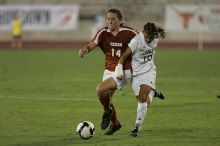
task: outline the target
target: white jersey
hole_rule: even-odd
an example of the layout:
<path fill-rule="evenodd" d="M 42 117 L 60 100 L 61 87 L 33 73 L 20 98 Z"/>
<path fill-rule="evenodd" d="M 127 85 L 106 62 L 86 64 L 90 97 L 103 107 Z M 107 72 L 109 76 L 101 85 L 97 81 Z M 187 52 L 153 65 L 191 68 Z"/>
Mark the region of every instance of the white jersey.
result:
<path fill-rule="evenodd" d="M 131 49 L 132 53 L 132 63 L 133 75 L 135 76 L 148 72 L 153 69 L 154 71 L 156 68 L 156 67 L 153 60 L 154 60 L 155 48 L 156 48 L 158 43 L 158 39 L 155 39 L 150 43 L 149 44 L 145 42 L 144 35 L 141 31 L 140 33 L 135 36 L 130 42 L 128 45 Z"/>

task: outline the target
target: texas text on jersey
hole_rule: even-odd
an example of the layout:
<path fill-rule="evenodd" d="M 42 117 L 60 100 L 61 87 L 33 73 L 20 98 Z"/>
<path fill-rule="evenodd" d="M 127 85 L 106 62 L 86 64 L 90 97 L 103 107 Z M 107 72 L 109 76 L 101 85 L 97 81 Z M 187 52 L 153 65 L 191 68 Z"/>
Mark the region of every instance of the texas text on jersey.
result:
<path fill-rule="evenodd" d="M 119 59 L 121 55 L 126 49 L 129 46 L 127 45 L 130 41 L 137 33 L 137 32 L 130 28 L 121 26 L 120 28 L 119 26 L 119 32 L 114 36 L 107 27 L 103 28 L 97 32 L 95 36 L 92 41 L 98 45 L 101 49 L 105 55 L 105 69 L 109 70 L 110 71 L 114 71 Z M 124 64 L 123 68 L 126 70 L 131 69 L 131 58 L 129 57 Z"/>

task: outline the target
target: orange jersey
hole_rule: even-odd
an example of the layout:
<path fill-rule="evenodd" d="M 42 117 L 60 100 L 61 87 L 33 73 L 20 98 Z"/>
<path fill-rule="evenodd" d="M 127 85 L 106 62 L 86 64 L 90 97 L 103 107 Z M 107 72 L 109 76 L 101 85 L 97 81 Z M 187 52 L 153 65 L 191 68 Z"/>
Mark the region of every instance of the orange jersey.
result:
<path fill-rule="evenodd" d="M 110 71 L 115 71 L 115 67 L 117 66 L 119 59 L 122 54 L 126 49 L 128 46 L 128 44 L 131 40 L 137 33 L 137 32 L 130 28 L 126 27 L 121 27 L 120 26 L 119 31 L 116 36 L 113 35 L 108 28 L 109 27 L 105 27 L 97 32 L 95 36 L 92 40 L 92 42 L 96 43 L 101 49 L 105 55 L 105 69 L 109 70 Z M 123 69 L 126 70 L 131 69 L 131 57 L 128 57 L 123 66 Z"/>

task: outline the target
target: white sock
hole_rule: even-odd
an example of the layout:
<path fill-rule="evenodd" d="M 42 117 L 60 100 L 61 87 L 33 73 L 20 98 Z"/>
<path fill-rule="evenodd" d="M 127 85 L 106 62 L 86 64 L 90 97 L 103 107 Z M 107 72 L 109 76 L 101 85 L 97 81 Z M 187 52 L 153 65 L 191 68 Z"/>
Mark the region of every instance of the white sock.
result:
<path fill-rule="evenodd" d="M 136 127 L 137 125 L 139 129 L 140 129 L 144 121 L 145 116 L 147 111 L 147 102 L 142 103 L 138 102 L 137 110 L 137 114 L 135 124 Z"/>
<path fill-rule="evenodd" d="M 155 93 L 153 92 L 155 91 L 151 90 L 148 96 L 149 96 L 150 100 L 150 104 L 151 103 Z"/>

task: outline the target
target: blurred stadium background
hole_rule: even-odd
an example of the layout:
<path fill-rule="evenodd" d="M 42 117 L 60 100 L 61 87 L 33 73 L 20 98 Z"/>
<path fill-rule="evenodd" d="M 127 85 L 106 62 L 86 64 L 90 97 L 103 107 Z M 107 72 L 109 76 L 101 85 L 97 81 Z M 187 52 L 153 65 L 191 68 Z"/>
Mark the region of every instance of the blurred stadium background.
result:
<path fill-rule="evenodd" d="M 24 31 L 23 35 L 24 45 L 25 49 L 34 48 L 80 48 L 90 39 L 95 29 L 105 24 L 105 14 L 108 9 L 113 8 L 117 8 L 121 9 L 124 15 L 124 22 L 131 26 L 135 27 L 142 31 L 143 24 L 147 21 L 152 21 L 165 28 L 168 32 L 168 36 L 160 45 L 161 48 L 188 48 L 211 49 L 220 49 L 220 0 L 136 0 L 59 0 L 0 0 L 0 49 L 6 49 L 10 48 L 11 35 L 10 30 L 11 16 L 18 12 L 24 23 Z"/>

